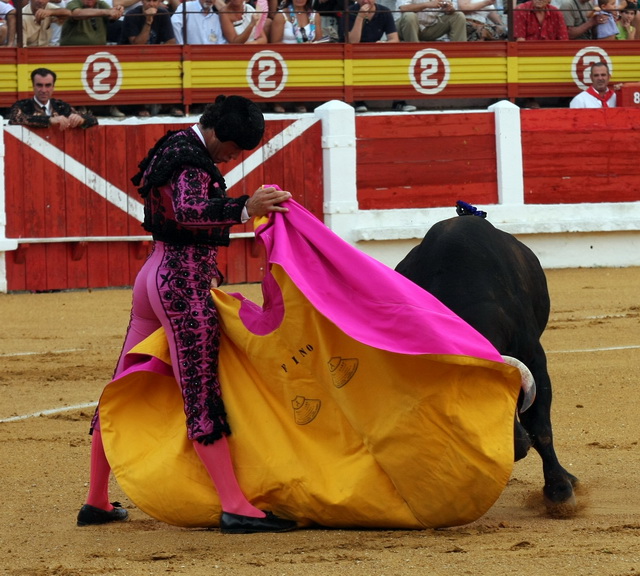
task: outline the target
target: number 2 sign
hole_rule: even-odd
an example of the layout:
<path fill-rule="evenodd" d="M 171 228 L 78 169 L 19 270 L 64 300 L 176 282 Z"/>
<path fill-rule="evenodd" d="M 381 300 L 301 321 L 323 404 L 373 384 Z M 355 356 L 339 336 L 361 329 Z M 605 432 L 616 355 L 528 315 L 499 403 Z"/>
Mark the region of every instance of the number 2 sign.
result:
<path fill-rule="evenodd" d="M 450 68 L 449 61 L 443 53 L 436 49 L 430 49 L 420 50 L 413 57 L 409 66 L 409 78 L 414 88 L 420 93 L 430 95 L 436 94 L 445 89 L 450 77 Z"/>
<path fill-rule="evenodd" d="M 269 50 L 265 50 L 255 53 L 247 65 L 246 76 L 247 81 L 253 93 L 264 98 L 270 98 L 279 94 L 284 88 L 286 84 L 288 76 L 288 70 L 285 59 L 277 52 Z"/>
<path fill-rule="evenodd" d="M 105 101 L 112 97 L 119 91 L 122 84 L 123 75 L 121 66 L 117 58 L 112 54 L 108 52 L 100 52 L 90 55 L 85 61 L 81 73 L 81 79 L 84 89 L 90 97 L 96 100 Z"/>

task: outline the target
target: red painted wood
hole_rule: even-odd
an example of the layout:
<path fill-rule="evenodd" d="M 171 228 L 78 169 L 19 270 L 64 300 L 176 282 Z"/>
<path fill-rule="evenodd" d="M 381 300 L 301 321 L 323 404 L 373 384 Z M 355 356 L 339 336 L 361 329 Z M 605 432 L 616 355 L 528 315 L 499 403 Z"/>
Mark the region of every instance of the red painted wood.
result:
<path fill-rule="evenodd" d="M 104 167 L 104 173 L 100 175 L 120 190 L 126 191 L 128 178 L 126 156 L 122 154 L 110 154 L 111 149 L 122 150 L 126 149 L 125 131 L 119 126 L 114 126 L 109 132 L 108 140 L 106 139 L 107 131 L 102 129 L 99 134 L 99 141 L 102 151 L 107 161 Z M 130 261 L 130 247 L 124 242 L 112 242 L 106 244 L 108 256 L 109 285 L 129 285 L 132 281 L 130 274 L 131 268 L 137 264 Z M 132 235 L 130 224 L 130 216 L 124 210 L 109 209 L 109 215 L 107 219 L 107 236 L 123 236 Z M 97 150 L 93 150 L 94 155 Z"/>
<path fill-rule="evenodd" d="M 264 272 L 264 258 L 256 258 L 251 256 L 254 241 L 251 239 L 233 239 L 232 244 L 240 244 L 242 253 L 241 257 L 244 265 L 241 277 L 243 282 L 258 282 L 262 280 Z M 245 194 L 251 194 L 265 183 L 264 164 L 260 168 L 244 174 L 241 182 L 231 189 L 231 195 L 235 196 L 240 193 Z M 241 226 L 235 226 L 231 232 L 253 232 L 253 220 L 252 220 Z M 245 157 L 250 155 L 250 153 L 245 153 Z"/>
<path fill-rule="evenodd" d="M 475 113 L 471 112 L 456 113 L 449 112 L 440 114 L 406 114 L 375 116 L 356 116 L 356 136 L 359 141 L 371 138 L 393 137 L 411 139 L 427 134 L 432 137 L 445 135 L 449 136 L 458 135 L 493 135 L 495 124 L 493 114 L 484 112 Z"/>
<path fill-rule="evenodd" d="M 66 235 L 66 212 L 64 187 L 60 185 L 63 181 L 62 174 L 57 170 L 51 171 L 51 164 L 48 158 L 39 156 L 40 164 L 39 183 L 35 185 L 41 187 L 45 193 L 44 218 L 44 236 L 49 237 L 62 237 Z M 46 268 L 47 272 L 46 281 L 47 289 L 55 289 L 59 286 L 68 284 L 67 264 L 68 256 L 65 244 L 47 244 L 45 248 Z M 64 147 L 67 134 L 63 132 L 57 132 L 58 144 Z"/>
<path fill-rule="evenodd" d="M 88 287 L 93 288 L 109 286 L 109 255 L 107 243 L 102 242 L 92 242 L 87 245 L 88 271 Z M 108 236 L 107 222 L 114 210 L 102 196 L 94 193 L 90 193 L 87 205 L 87 232 L 89 236 Z M 105 173 L 105 166 L 107 162 L 107 153 L 100 144 L 99 136 L 102 130 L 88 130 L 84 132 L 86 136 L 85 143 L 85 159 L 84 164 L 87 169 L 86 179 L 91 178 L 91 172 L 101 175 Z M 101 188 L 101 195 L 105 192 L 104 188 Z M 87 183 L 92 183 L 91 179 Z"/>
<path fill-rule="evenodd" d="M 532 204 L 640 201 L 640 190 L 637 175 L 631 167 L 637 151 L 637 127 L 640 123 L 640 110 L 632 108 L 618 108 L 605 110 L 526 110 L 521 113 L 525 201 Z"/>
<path fill-rule="evenodd" d="M 454 205 L 458 199 L 478 203 L 497 203 L 496 160 L 493 114 L 460 114 L 383 116 L 357 117 L 356 126 L 358 153 L 357 182 L 359 206 L 363 209 L 423 208 Z"/>
<path fill-rule="evenodd" d="M 463 200 L 472 204 L 493 204 L 497 202 L 496 187 L 494 183 L 474 183 L 465 185 L 443 184 L 429 188 L 405 188 L 399 187 L 384 190 L 384 194 L 377 196 L 375 190 L 367 189 L 358 195 L 360 208 L 364 210 L 371 209 L 381 210 L 397 208 L 428 208 L 454 206 L 457 200 Z"/>
<path fill-rule="evenodd" d="M 14 136 L 5 132 L 5 159 L 12 159 L 5 163 L 5 203 L 7 212 L 6 237 L 16 238 L 25 237 L 25 208 L 23 200 L 23 181 L 22 176 L 25 172 L 25 156 L 22 152 L 22 146 Z M 6 262 L 8 291 L 19 291 L 26 290 L 27 281 L 26 276 L 26 254 L 22 251 L 6 252 Z"/>
<path fill-rule="evenodd" d="M 620 89 L 617 96 L 618 106 L 640 108 L 640 83 L 636 82 L 634 83 L 625 83 Z"/>
<path fill-rule="evenodd" d="M 24 236 L 30 238 L 38 238 L 46 235 L 45 221 L 46 217 L 46 187 L 42 184 L 48 181 L 47 176 L 48 162 L 45 158 L 29 149 L 25 156 L 25 170 L 21 179 L 16 179 L 16 184 L 22 188 L 21 200 L 24 206 Z M 47 246 L 40 244 L 29 245 L 28 252 L 29 266 L 27 270 L 27 278 L 32 290 L 41 291 L 49 289 L 47 278 Z M 51 141 L 62 140 L 63 136 L 59 132 L 50 134 Z"/>
<path fill-rule="evenodd" d="M 85 237 L 88 233 L 88 221 L 89 217 L 88 206 L 90 199 L 89 193 L 84 182 L 77 179 L 65 172 L 61 172 L 65 195 L 65 205 L 67 216 L 66 237 Z M 73 255 L 74 246 L 68 246 L 68 257 L 67 266 L 69 287 L 88 287 L 89 267 L 86 247 L 81 251 Z M 65 153 L 72 159 L 79 163 L 84 165 L 85 147 L 84 131 L 77 135 L 74 131 L 69 134 L 69 138 L 65 140 Z M 51 175 L 56 170 L 50 170 Z"/>
<path fill-rule="evenodd" d="M 476 204 L 497 203 L 494 115 L 486 113 L 434 114 L 372 116 L 356 117 L 358 198 L 362 209 L 415 208 L 453 205 L 458 198 Z M 640 200 L 635 163 L 640 110 L 631 107 L 606 110 L 521 110 L 525 198 L 530 203 L 606 202 Z M 6 179 L 7 237 L 145 235 L 138 221 L 104 200 L 87 185 L 87 173 L 74 177 L 6 132 Z M 89 243 L 84 251 L 73 244 L 34 245 L 7 254 L 8 290 L 43 290 L 130 285 L 143 262 L 149 245 L 111 243 Z M 136 126 L 100 126 L 91 130 L 62 133 L 48 129 L 36 133 L 65 155 L 68 166 L 73 159 L 139 201 L 136 190 L 130 180 L 148 149 L 169 129 L 185 125 L 150 125 Z M 322 219 L 322 153 L 319 121 L 299 137 L 228 188 L 231 196 L 253 193 L 261 184 L 278 184 L 294 193 L 294 198 Z M 264 272 L 264 254 L 251 240 L 239 239 L 220 251 L 220 266 L 229 282 L 259 282 Z M 265 142 L 278 137 L 293 119 L 268 120 Z M 221 166 L 224 175 L 241 163 L 240 159 Z M 234 227 L 233 232 L 251 229 L 247 225 Z"/>

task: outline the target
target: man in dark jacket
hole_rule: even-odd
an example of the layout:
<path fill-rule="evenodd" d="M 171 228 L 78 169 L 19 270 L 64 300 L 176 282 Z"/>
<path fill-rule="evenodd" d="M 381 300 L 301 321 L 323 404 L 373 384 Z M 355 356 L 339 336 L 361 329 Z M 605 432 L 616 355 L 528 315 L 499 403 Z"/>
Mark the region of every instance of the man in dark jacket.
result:
<path fill-rule="evenodd" d="M 66 102 L 51 97 L 53 93 L 57 76 L 54 71 L 44 68 L 39 68 L 32 71 L 31 76 L 34 92 L 33 98 L 23 99 L 14 103 L 9 113 L 9 124 L 23 125 L 35 128 L 46 128 L 56 126 L 61 130 L 72 128 L 88 128 L 98 124 L 97 119 L 91 114 L 81 114 Z"/>
<path fill-rule="evenodd" d="M 125 14 L 122 35 L 121 44 L 176 44 L 176 40 L 171 22 L 171 15 L 168 10 L 161 5 L 160 0 L 142 0 L 142 5 L 132 9 Z"/>

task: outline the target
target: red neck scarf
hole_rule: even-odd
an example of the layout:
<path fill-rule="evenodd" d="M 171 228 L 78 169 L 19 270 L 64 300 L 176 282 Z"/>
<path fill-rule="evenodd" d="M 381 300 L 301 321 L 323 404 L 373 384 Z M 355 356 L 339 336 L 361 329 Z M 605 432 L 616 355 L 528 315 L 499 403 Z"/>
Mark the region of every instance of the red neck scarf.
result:
<path fill-rule="evenodd" d="M 597 99 L 601 101 L 603 108 L 608 108 L 608 102 L 612 97 L 614 95 L 614 91 L 612 89 L 608 89 L 604 95 L 600 95 L 594 88 L 593 86 L 589 86 L 587 90 L 588 93 Z"/>

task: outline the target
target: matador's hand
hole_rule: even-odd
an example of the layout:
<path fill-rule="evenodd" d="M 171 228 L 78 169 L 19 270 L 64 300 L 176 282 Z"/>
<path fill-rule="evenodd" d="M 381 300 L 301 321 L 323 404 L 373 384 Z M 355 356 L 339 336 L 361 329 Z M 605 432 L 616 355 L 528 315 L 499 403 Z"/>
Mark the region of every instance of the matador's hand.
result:
<path fill-rule="evenodd" d="M 272 187 L 260 187 L 246 203 L 247 212 L 249 216 L 264 216 L 271 212 L 288 212 L 288 208 L 279 205 L 292 197 L 291 193 Z"/>

